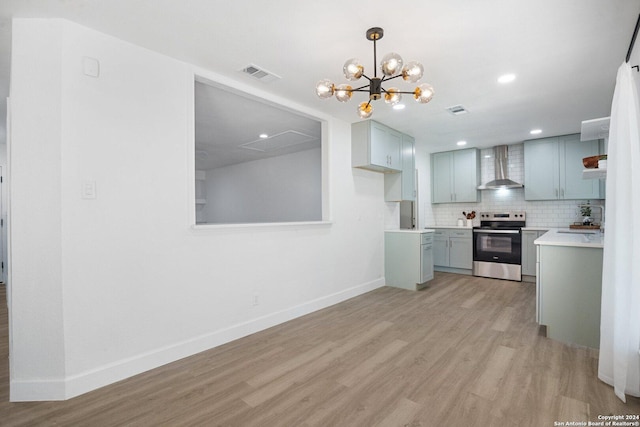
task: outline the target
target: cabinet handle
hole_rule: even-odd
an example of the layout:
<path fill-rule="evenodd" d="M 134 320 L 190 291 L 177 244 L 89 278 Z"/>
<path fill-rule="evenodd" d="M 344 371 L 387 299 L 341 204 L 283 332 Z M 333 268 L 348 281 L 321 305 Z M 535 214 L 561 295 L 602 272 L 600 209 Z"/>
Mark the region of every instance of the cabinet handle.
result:
<path fill-rule="evenodd" d="M 564 189 L 559 190 L 561 191 L 561 197 L 564 198 L 564 192 L 565 194 Z"/>

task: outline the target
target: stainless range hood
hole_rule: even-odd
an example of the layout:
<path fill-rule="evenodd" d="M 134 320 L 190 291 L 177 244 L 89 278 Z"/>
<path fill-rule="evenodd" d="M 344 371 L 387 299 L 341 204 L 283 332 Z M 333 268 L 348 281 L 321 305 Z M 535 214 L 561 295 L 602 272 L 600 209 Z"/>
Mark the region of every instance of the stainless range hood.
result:
<path fill-rule="evenodd" d="M 488 182 L 478 187 L 479 190 L 490 189 L 497 189 L 520 188 L 524 187 L 524 185 L 516 182 L 508 178 L 508 146 L 503 145 L 494 147 L 494 156 L 495 176 L 494 180 Z"/>

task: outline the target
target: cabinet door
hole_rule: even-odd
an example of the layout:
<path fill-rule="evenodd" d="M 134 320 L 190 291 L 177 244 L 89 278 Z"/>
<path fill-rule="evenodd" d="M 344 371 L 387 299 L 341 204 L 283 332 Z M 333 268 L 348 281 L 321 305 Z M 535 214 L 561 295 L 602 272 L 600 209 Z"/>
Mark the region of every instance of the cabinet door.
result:
<path fill-rule="evenodd" d="M 370 163 L 374 165 L 380 166 L 385 168 L 389 167 L 389 157 L 390 145 L 388 135 L 388 127 L 373 121 L 369 123 L 371 127 L 370 132 Z"/>
<path fill-rule="evenodd" d="M 533 242 L 544 232 L 532 231 L 522 231 L 522 275 L 536 275 L 536 251 L 535 246 Z"/>
<path fill-rule="evenodd" d="M 599 140 L 587 141 L 579 141 L 579 135 L 571 135 L 559 138 L 563 152 L 561 154 L 561 197 L 564 199 L 597 199 L 601 197 L 600 192 L 600 184 L 599 180 L 589 179 L 582 179 L 582 172 L 584 168 L 582 158 L 599 154 Z"/>
<path fill-rule="evenodd" d="M 432 203 L 449 203 L 453 201 L 453 190 L 451 186 L 451 179 L 453 172 L 453 160 L 451 152 L 445 152 L 441 153 L 436 153 L 432 154 Z"/>
<path fill-rule="evenodd" d="M 453 175 L 452 180 L 454 202 L 477 202 L 478 198 L 478 191 L 477 189 L 479 176 L 478 173 L 478 154 L 476 149 L 453 151 Z"/>
<path fill-rule="evenodd" d="M 416 196 L 415 187 L 415 145 L 414 138 L 407 135 L 402 135 L 402 178 L 401 176 L 402 184 L 402 200 L 414 201 Z"/>
<path fill-rule="evenodd" d="M 433 254 L 433 244 L 422 244 L 421 247 L 421 275 L 419 283 L 423 283 L 433 279 L 434 277 L 434 271 L 433 267 L 434 263 Z"/>
<path fill-rule="evenodd" d="M 546 138 L 541 140 L 527 141 L 524 144 L 524 188 L 525 200 L 555 200 L 560 198 L 559 157 L 558 138 Z"/>
<path fill-rule="evenodd" d="M 401 173 L 387 173 L 384 178 L 385 184 L 385 201 L 415 201 L 416 194 L 415 187 L 415 160 L 414 139 L 407 135 L 401 134 L 402 146 L 401 155 L 402 169 Z"/>
<path fill-rule="evenodd" d="M 433 261 L 434 265 L 438 266 L 449 267 L 449 236 L 447 231 L 443 230 L 436 230 L 434 234 L 433 249 Z"/>
<path fill-rule="evenodd" d="M 387 128 L 386 150 L 389 159 L 388 168 L 393 170 L 402 171 L 402 167 L 403 165 L 401 157 L 402 141 L 402 135 L 401 133 L 390 128 Z"/>
<path fill-rule="evenodd" d="M 370 120 L 353 123 L 351 129 L 352 163 L 352 167 L 356 167 L 381 172 L 391 172 L 400 171 L 402 166 L 400 158 L 401 142 L 401 134 L 380 123 Z"/>
<path fill-rule="evenodd" d="M 449 264 L 451 268 L 472 269 L 473 261 L 472 239 L 468 238 L 450 237 L 449 258 Z"/>

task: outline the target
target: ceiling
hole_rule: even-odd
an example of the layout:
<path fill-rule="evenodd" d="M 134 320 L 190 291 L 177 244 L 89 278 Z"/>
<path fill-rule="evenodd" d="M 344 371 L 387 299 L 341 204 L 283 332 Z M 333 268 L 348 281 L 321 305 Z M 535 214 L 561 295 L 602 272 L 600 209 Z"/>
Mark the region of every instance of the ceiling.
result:
<path fill-rule="evenodd" d="M 195 165 L 197 170 L 207 170 L 260 159 L 288 154 L 321 146 L 321 123 L 317 120 L 307 117 L 253 97 L 225 88 L 200 78 L 195 85 Z"/>
<path fill-rule="evenodd" d="M 365 4 L 332 0 L 311 3 L 292 0 L 265 2 L 253 0 L 190 0 L 179 2 L 168 0 L 4 0 L 0 3 L 0 99 L 8 95 L 10 47 L 10 21 L 12 17 L 57 17 L 64 18 L 207 69 L 294 102 L 350 122 L 358 121 L 356 106 L 366 95 L 357 93 L 349 104 L 316 98 L 314 86 L 323 77 L 343 84 L 342 65 L 346 59 L 359 57 L 370 74 L 373 60 L 372 43 L 364 38 L 367 28 L 378 26 L 384 29 L 384 38 L 378 42 L 378 58 L 390 51 L 398 52 L 406 61 L 419 60 L 425 67 L 424 81 L 434 85 L 435 97 L 424 106 L 405 98 L 407 106 L 403 111 L 394 111 L 382 101 L 376 101 L 372 118 L 415 137 L 417 145 L 429 151 L 454 149 L 458 140 L 467 140 L 467 146 L 486 147 L 520 142 L 533 137 L 528 132 L 535 127 L 543 130 L 539 137 L 579 132 L 581 121 L 609 115 L 617 68 L 624 60 L 640 9 L 639 0 L 518 0 L 476 0 L 404 2 L 400 4 L 371 0 Z M 239 71 L 250 64 L 255 64 L 281 77 L 273 82 L 264 83 Z M 457 116 L 447 112 L 446 107 L 462 104 L 470 113 Z M 504 73 L 514 73 L 517 79 L 509 84 L 499 84 L 496 79 Z M 413 90 L 413 85 L 400 81 L 400 90 Z M 0 105 L 0 116 L 6 113 L 3 101 Z M 4 135 L 4 123 L 0 124 L 0 140 Z"/>

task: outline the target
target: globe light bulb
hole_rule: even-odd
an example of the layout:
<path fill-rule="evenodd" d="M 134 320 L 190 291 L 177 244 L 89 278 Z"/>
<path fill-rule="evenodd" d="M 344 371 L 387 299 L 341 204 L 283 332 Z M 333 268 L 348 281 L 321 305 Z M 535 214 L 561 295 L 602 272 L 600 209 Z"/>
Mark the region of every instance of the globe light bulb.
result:
<path fill-rule="evenodd" d="M 360 61 L 355 58 L 351 58 L 345 62 L 343 68 L 343 72 L 347 80 L 352 81 L 358 80 L 362 76 L 364 72 L 364 68 Z"/>
<path fill-rule="evenodd" d="M 386 91 L 384 95 L 385 103 L 392 105 L 394 105 L 401 101 L 402 96 L 401 95 L 398 88 L 391 88 L 387 90 Z"/>
<path fill-rule="evenodd" d="M 324 99 L 330 98 L 334 94 L 335 86 L 331 81 L 327 79 L 323 79 L 318 82 L 316 86 L 316 93 L 319 98 Z"/>
<path fill-rule="evenodd" d="M 362 102 L 358 107 L 357 111 L 360 118 L 364 119 L 368 118 L 372 115 L 373 109 L 372 105 L 370 103 L 366 102 Z"/>
<path fill-rule="evenodd" d="M 341 102 L 346 102 L 350 100 L 353 94 L 351 85 L 345 84 L 340 84 L 335 90 L 335 95 L 337 100 Z"/>
<path fill-rule="evenodd" d="M 423 65 L 416 61 L 411 61 L 404 66 L 402 70 L 402 75 L 404 80 L 409 82 L 414 83 L 418 81 L 422 78 L 424 71 Z"/>
<path fill-rule="evenodd" d="M 433 98 L 434 92 L 434 88 L 429 84 L 425 83 L 418 86 L 414 91 L 414 99 L 419 103 L 425 104 L 429 102 Z"/>
<path fill-rule="evenodd" d="M 382 72 L 385 76 L 392 76 L 399 73 L 401 70 L 403 65 L 403 61 L 400 55 L 392 52 L 387 54 L 383 57 L 380 65 Z"/>

